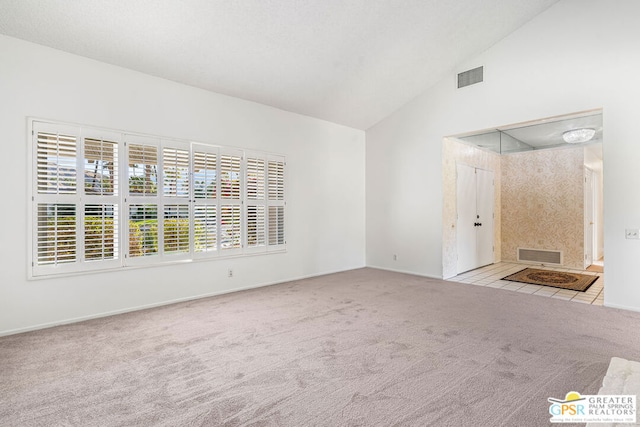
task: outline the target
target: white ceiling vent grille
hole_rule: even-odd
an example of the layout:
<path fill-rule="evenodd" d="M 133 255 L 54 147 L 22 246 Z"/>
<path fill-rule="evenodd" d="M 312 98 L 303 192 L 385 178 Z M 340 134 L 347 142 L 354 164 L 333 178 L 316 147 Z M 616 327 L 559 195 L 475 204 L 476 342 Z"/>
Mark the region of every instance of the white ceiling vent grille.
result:
<path fill-rule="evenodd" d="M 562 265 L 562 251 L 552 250 L 544 250 L 534 249 L 518 248 L 518 253 L 517 260 L 523 262 L 529 262 L 543 264 L 551 264 Z"/>
<path fill-rule="evenodd" d="M 483 82 L 483 66 L 482 66 L 458 74 L 458 88 L 464 87 L 478 83 Z"/>

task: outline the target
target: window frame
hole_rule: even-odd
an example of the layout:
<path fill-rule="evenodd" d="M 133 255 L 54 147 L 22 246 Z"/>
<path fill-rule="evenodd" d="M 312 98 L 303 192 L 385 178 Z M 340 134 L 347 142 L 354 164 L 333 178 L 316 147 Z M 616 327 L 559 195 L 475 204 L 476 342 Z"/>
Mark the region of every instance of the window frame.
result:
<path fill-rule="evenodd" d="M 28 279 L 36 279 L 78 274 L 96 271 L 119 271 L 124 268 L 131 268 L 262 254 L 273 252 L 286 252 L 286 240 L 281 245 L 269 246 L 268 210 L 271 205 L 268 199 L 267 166 L 270 158 L 280 159 L 285 165 L 284 156 L 205 143 L 59 122 L 28 117 L 28 183 L 30 190 L 27 230 L 29 243 Z M 59 134 L 75 137 L 75 193 L 46 194 L 38 191 L 38 159 L 38 133 L 51 133 L 55 130 Z M 71 262 L 52 265 L 39 263 L 38 242 L 38 205 L 73 205 L 75 209 L 75 259 Z M 247 196 L 247 157 L 263 159 L 265 163 L 264 198 L 257 205 L 264 206 L 265 245 L 251 248 L 248 243 L 248 206 L 257 206 L 255 201 Z M 137 205 L 152 205 L 156 211 L 155 225 L 156 229 L 157 252 L 147 256 L 131 256 L 130 208 Z M 132 144 L 153 146 L 156 150 L 156 194 L 138 194 L 131 191 L 129 178 L 131 161 L 130 148 Z M 164 209 L 178 204 L 188 219 L 188 250 L 173 253 L 166 250 L 165 228 L 167 224 Z M 188 192 L 178 195 L 165 193 L 165 156 L 168 150 L 182 150 L 179 168 L 186 164 Z M 216 155 L 214 187 L 216 199 L 196 197 L 196 152 Z M 195 250 L 199 243 L 196 228 L 198 221 L 197 212 L 212 210 L 203 206 L 215 208 L 215 246 L 205 251 Z M 113 169 L 104 169 L 105 159 L 85 159 L 85 146 L 97 139 L 101 151 L 106 143 L 113 143 Z M 221 162 L 222 156 L 230 156 L 234 158 L 233 197 L 223 197 L 221 177 L 223 173 Z M 239 231 L 239 238 L 234 238 L 234 247 L 223 248 L 223 234 L 222 217 L 223 207 L 229 207 L 234 215 L 232 227 Z M 86 168 L 89 163 L 102 168 L 98 193 L 90 193 L 86 185 L 87 176 L 91 175 Z M 88 233 L 86 214 L 92 210 L 99 213 L 97 217 L 98 236 Z M 90 246 L 99 242 L 109 249 L 101 254 L 85 250 L 85 242 Z M 103 193 L 104 170 L 110 170 L 112 192 Z M 181 215 L 176 215 L 177 237 L 184 239 L 184 234 L 179 228 Z M 275 204 L 285 207 L 284 198 Z M 105 242 L 111 242 L 111 246 L 105 246 Z M 105 235 L 105 229 L 112 234 Z M 187 155 L 184 163 L 185 150 Z"/>

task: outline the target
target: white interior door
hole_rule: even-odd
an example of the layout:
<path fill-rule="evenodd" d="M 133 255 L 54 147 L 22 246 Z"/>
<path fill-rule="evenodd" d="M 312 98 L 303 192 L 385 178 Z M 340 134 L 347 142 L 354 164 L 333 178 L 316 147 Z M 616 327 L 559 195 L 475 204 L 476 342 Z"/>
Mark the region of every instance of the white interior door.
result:
<path fill-rule="evenodd" d="M 476 202 L 477 222 L 478 226 L 476 227 L 477 239 L 476 249 L 477 253 L 477 267 L 488 265 L 494 263 L 494 174 L 490 171 L 480 169 L 476 169 Z"/>
<path fill-rule="evenodd" d="M 459 273 L 476 268 L 477 261 L 476 256 L 477 235 L 475 226 L 477 213 L 476 212 L 476 187 L 475 168 L 460 164 L 457 167 L 457 272 Z"/>
<path fill-rule="evenodd" d="M 494 187 L 493 172 L 458 164 L 457 171 L 457 273 L 468 271 L 494 262 L 494 223 L 493 219 Z"/>
<path fill-rule="evenodd" d="M 585 197 L 584 198 L 584 253 L 585 251 L 584 260 L 585 258 L 584 266 L 585 268 L 589 266 L 593 263 L 594 249 L 594 235 L 595 229 L 594 224 L 595 220 L 594 209 L 594 182 L 592 170 L 585 168 L 584 190 Z"/>

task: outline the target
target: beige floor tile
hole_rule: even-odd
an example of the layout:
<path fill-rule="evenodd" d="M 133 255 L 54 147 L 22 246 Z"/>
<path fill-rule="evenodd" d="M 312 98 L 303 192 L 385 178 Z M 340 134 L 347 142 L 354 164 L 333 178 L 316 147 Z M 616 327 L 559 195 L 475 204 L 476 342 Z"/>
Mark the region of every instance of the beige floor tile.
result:
<path fill-rule="evenodd" d="M 488 287 L 497 288 L 501 288 L 505 286 L 503 283 L 497 282 L 493 282 L 485 286 Z"/>
<path fill-rule="evenodd" d="M 560 295 L 557 293 L 553 295 L 550 297 L 552 298 L 567 300 L 571 300 L 571 296 L 564 295 Z"/>
<path fill-rule="evenodd" d="M 571 297 L 573 297 L 577 295 L 579 293 L 576 291 L 561 289 L 556 293 L 560 295 L 565 295 Z"/>
<path fill-rule="evenodd" d="M 476 286 L 482 286 L 480 287 L 486 286 L 486 284 L 481 282 L 469 282 L 468 284 Z"/>
<path fill-rule="evenodd" d="M 524 284 L 526 285 L 517 290 L 520 292 L 532 294 L 542 288 L 542 286 L 536 285 Z"/>
<path fill-rule="evenodd" d="M 552 267 L 520 264 L 509 262 L 501 262 L 466 272 L 448 280 L 480 286 L 498 288 L 536 295 L 543 297 L 551 297 L 580 303 L 598 305 L 603 305 L 603 297 L 604 279 L 602 273 L 587 272 L 559 267 Z M 522 270 L 527 267 L 544 269 L 556 271 L 572 272 L 599 276 L 598 278 L 590 287 L 586 292 L 580 292 L 557 288 L 522 283 L 502 280 L 502 278 Z"/>
<path fill-rule="evenodd" d="M 576 296 L 572 298 L 572 300 L 579 301 L 585 301 L 590 303 L 594 301 L 595 299 L 594 297 L 583 295 L 576 295 Z"/>
<path fill-rule="evenodd" d="M 523 284 L 511 283 L 506 285 L 501 289 L 516 290 L 517 290 L 523 287 Z"/>
<path fill-rule="evenodd" d="M 548 288 L 543 288 L 539 290 L 534 292 L 534 294 L 539 295 L 545 296 L 549 296 L 553 295 L 558 292 L 557 291 L 556 289 Z"/>

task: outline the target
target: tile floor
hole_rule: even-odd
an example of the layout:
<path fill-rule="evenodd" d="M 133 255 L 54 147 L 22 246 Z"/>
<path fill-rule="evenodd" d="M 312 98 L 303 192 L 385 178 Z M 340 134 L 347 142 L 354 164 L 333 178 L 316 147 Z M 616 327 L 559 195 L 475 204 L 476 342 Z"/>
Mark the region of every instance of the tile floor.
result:
<path fill-rule="evenodd" d="M 604 293 L 603 289 L 604 285 L 604 281 L 602 273 L 575 270 L 563 268 L 556 268 L 506 262 L 500 262 L 487 266 L 483 267 L 463 273 L 447 280 L 458 282 L 471 284 L 479 286 L 485 286 L 532 294 L 541 296 L 573 301 L 581 303 L 597 305 L 603 305 Z M 582 292 L 567 290 L 551 287 L 500 280 L 504 277 L 528 267 L 558 271 L 571 272 L 598 276 L 598 279 L 588 288 L 586 292 Z"/>

